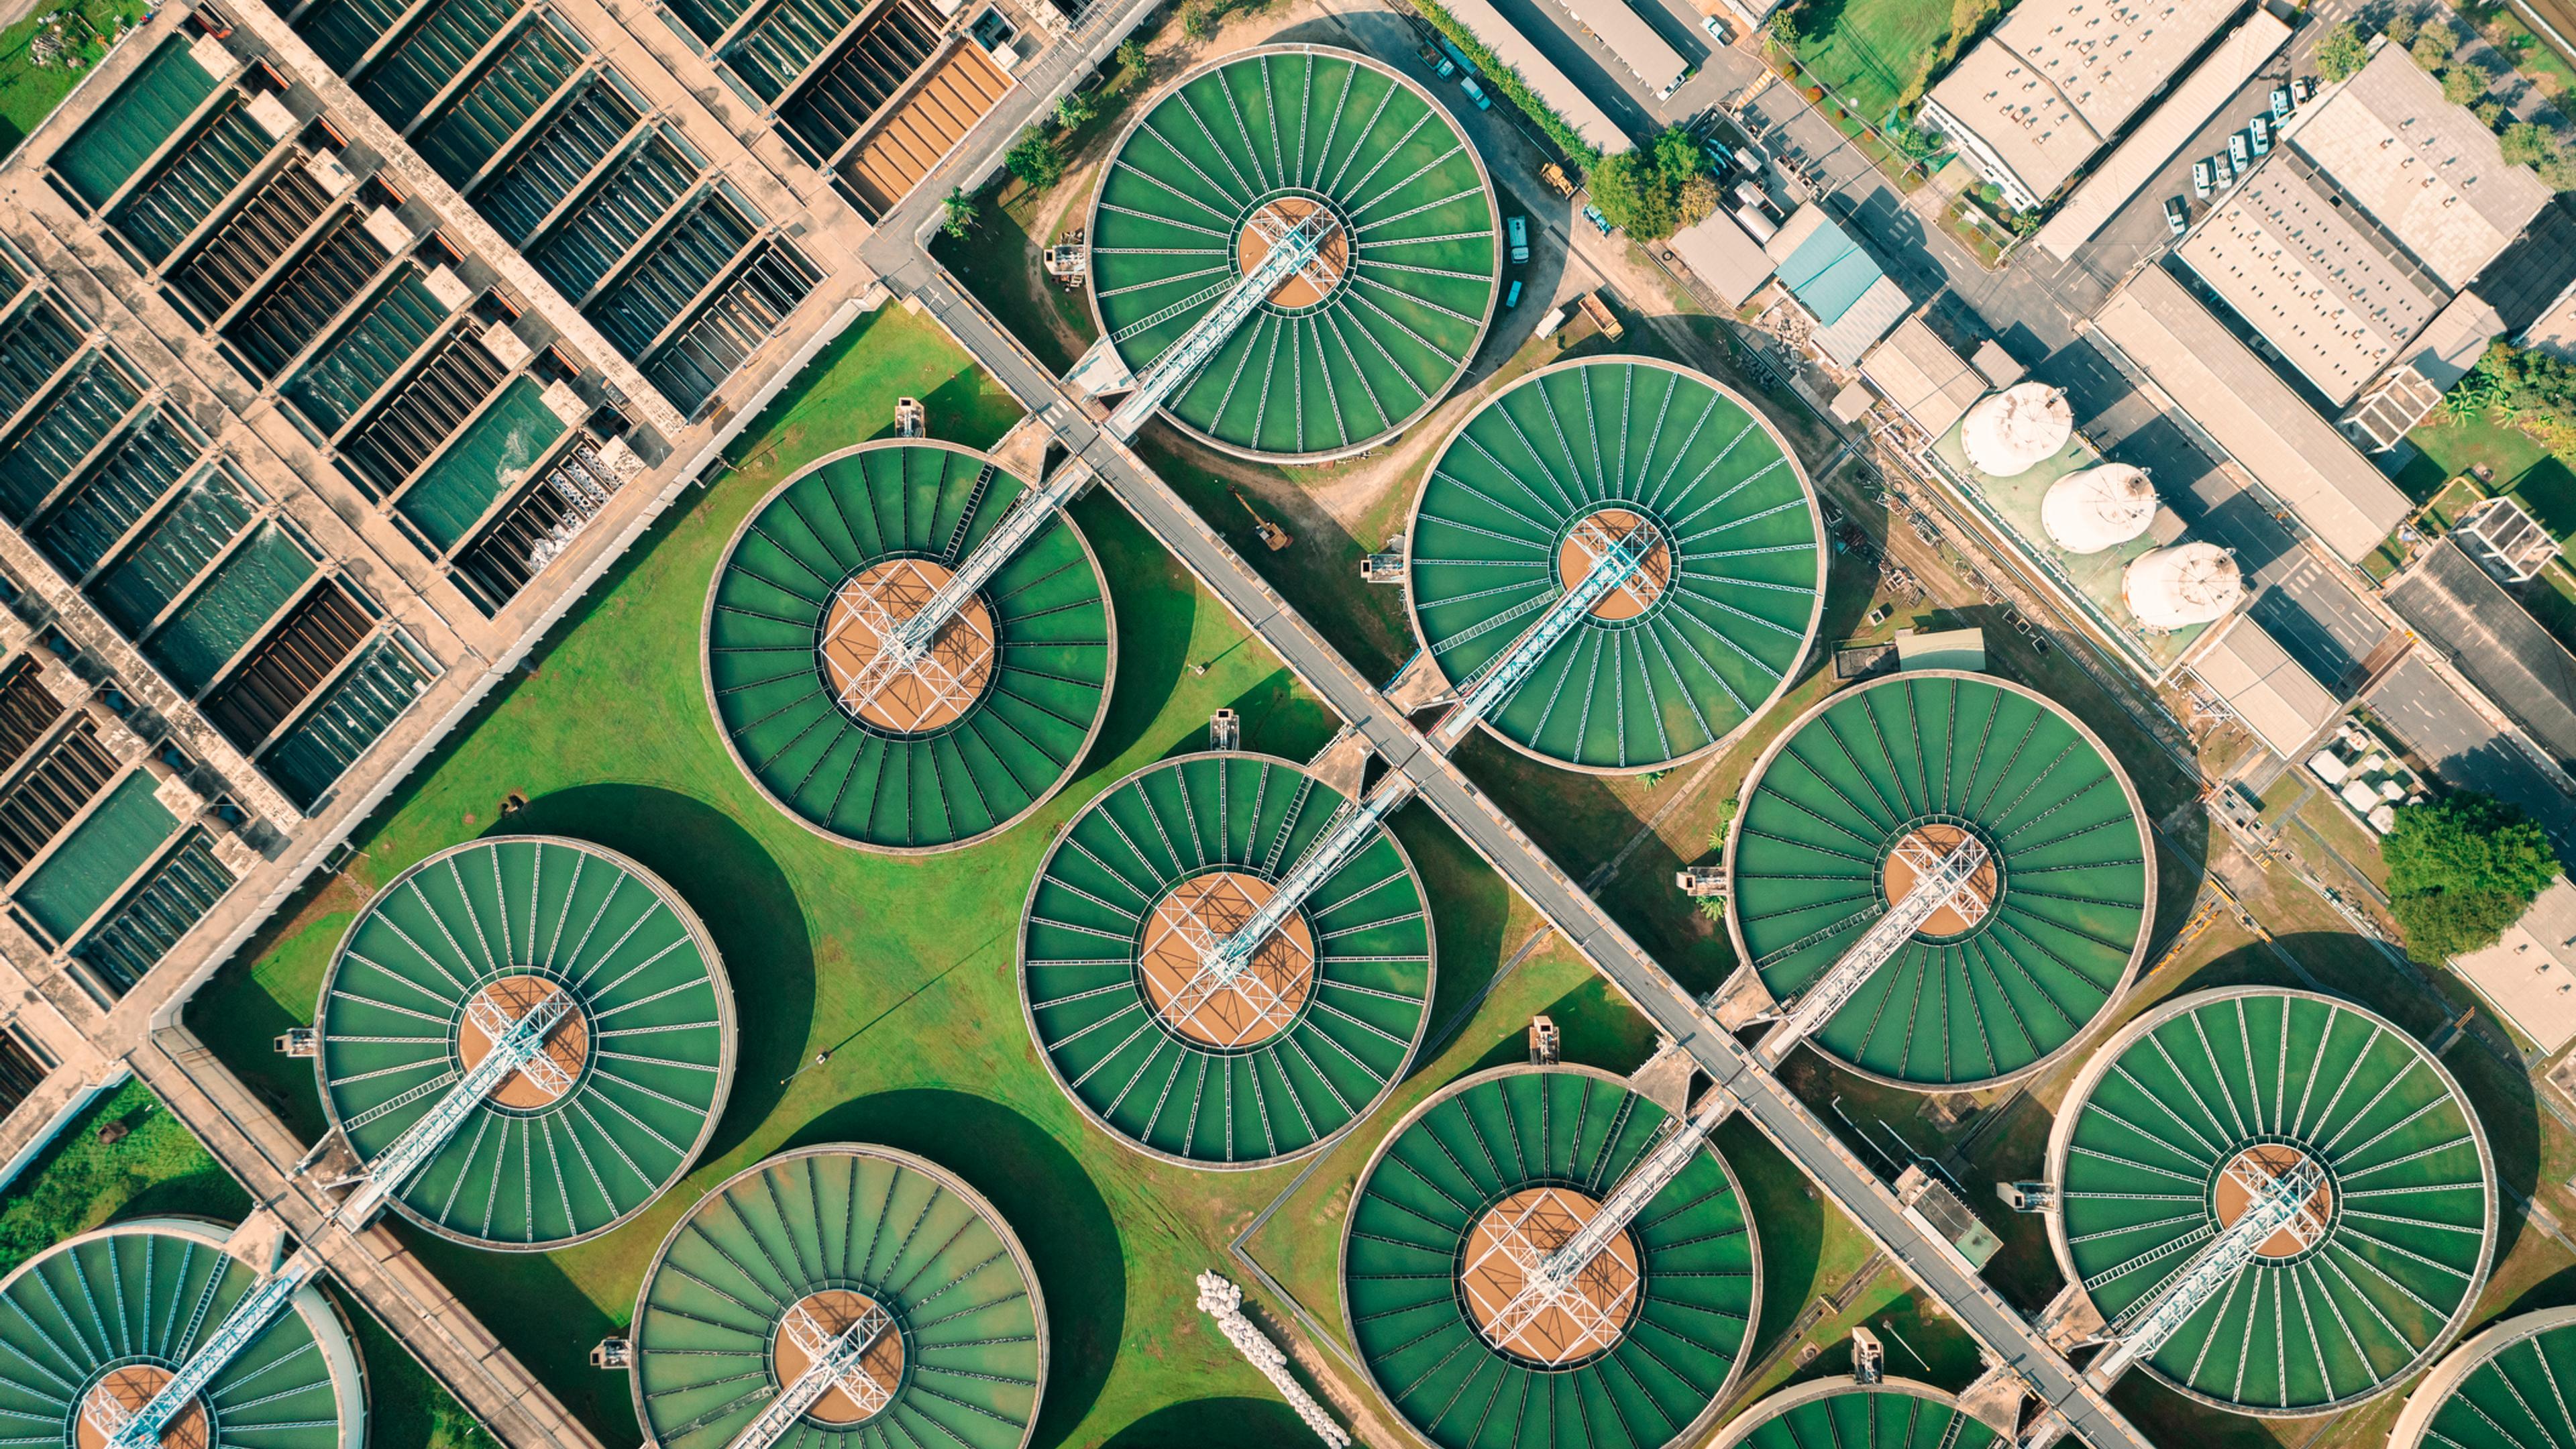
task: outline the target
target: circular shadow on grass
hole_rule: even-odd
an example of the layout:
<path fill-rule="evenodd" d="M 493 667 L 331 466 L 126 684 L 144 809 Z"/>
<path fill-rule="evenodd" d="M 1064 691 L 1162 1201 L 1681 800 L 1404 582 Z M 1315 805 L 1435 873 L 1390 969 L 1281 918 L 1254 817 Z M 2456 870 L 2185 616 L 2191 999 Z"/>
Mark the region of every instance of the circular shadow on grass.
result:
<path fill-rule="evenodd" d="M 765 849 L 735 819 L 693 797 L 652 786 L 608 782 L 553 792 L 502 818 L 487 835 L 557 834 L 621 851 L 658 876 L 684 899 L 707 929 L 726 967 L 737 1025 L 737 1059 L 726 1111 L 698 1160 L 713 1161 L 728 1153 L 775 1109 L 797 1064 L 811 1024 L 814 996 L 814 965 L 807 923 L 793 888 Z"/>
<path fill-rule="evenodd" d="M 1314 1442 L 1314 1435 L 1285 1402 L 1275 1399 L 1243 1398 L 1210 1398 L 1171 1405 L 1144 1416 L 1104 1442 L 1103 1449 L 1202 1449 L 1215 1444 L 1233 1449 L 1295 1449 Z"/>
<path fill-rule="evenodd" d="M 971 1094 L 937 1089 L 914 1089 L 867 1096 L 829 1109 L 798 1130 L 780 1150 L 831 1142 L 870 1143 L 911 1151 L 951 1171 L 990 1200 L 1015 1232 L 1036 1270 L 1049 1324 L 1047 1380 L 1032 1449 L 1049 1449 L 1067 1439 L 1099 1396 L 1124 1331 L 1125 1263 L 1118 1229 L 1086 1171 L 1064 1146 L 1035 1123 L 998 1103 Z M 1223 1435 L 1197 1443 L 1246 1442 Z"/>

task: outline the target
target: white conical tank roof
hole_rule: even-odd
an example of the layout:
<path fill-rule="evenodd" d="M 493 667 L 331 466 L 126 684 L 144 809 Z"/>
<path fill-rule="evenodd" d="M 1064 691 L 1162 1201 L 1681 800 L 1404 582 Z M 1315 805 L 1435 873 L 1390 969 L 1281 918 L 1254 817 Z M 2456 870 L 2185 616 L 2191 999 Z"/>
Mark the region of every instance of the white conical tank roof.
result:
<path fill-rule="evenodd" d="M 2072 434 L 2072 413 L 2063 391 L 2038 382 L 2023 382 L 1978 401 L 1968 412 L 1963 424 L 1961 442 L 1968 461 L 1981 472 L 1996 478 L 2016 477 L 2063 448 Z"/>
<path fill-rule="evenodd" d="M 2239 565 L 2227 550 L 2213 543 L 2194 541 L 2144 553 L 2130 564 L 2124 577 L 2123 598 L 2132 614 L 2142 623 L 2155 628 L 2176 629 L 2212 622 L 2227 615 L 2245 596 Z"/>
<path fill-rule="evenodd" d="M 2067 475 L 2050 487 L 2041 501 L 2041 522 L 2049 538 L 2063 550 L 2081 555 L 2103 551 L 2135 539 L 2150 527 L 2158 504 L 2153 486 L 2144 470 L 2125 464 L 2106 464 Z"/>

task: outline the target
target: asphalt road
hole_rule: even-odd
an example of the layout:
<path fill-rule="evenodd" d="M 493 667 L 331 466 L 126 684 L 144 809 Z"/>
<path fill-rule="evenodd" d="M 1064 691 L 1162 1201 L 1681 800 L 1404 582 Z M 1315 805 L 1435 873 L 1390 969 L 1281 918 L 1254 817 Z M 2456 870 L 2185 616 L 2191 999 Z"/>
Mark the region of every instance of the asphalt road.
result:
<path fill-rule="evenodd" d="M 2436 775 L 2456 787 L 2486 793 L 2521 807 L 2544 827 L 2564 859 L 2576 859 L 2576 806 L 2519 749 L 2476 713 L 2451 685 L 2421 659 L 2407 658 L 2388 674 L 2366 701 L 2402 744 L 2430 763 Z"/>

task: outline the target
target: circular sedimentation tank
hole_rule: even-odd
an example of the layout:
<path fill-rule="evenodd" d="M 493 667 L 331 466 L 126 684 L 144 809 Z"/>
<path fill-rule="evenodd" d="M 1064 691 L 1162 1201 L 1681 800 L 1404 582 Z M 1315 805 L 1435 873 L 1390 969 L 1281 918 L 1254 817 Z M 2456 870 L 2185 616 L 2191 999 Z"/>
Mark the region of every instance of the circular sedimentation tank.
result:
<path fill-rule="evenodd" d="M 151 1401 L 263 1275 L 223 1248 L 231 1230 L 190 1219 L 142 1219 L 98 1230 L 49 1247 L 0 1281 L 0 1340 L 13 1364 L 0 1378 L 0 1413 L 10 1421 L 10 1443 L 64 1449 L 101 1449 L 108 1439 L 89 1414 L 95 1402 L 133 1412 Z M 163 1449 L 207 1449 L 216 1445 L 255 1445 L 262 1449 L 359 1449 L 367 1440 L 365 1387 L 347 1327 L 319 1289 L 308 1284 L 294 1295 L 290 1307 L 217 1373 L 209 1388 L 174 1416 L 160 1438 Z"/>
<path fill-rule="evenodd" d="M 2146 944 L 2155 873 L 2142 806 L 2129 779 L 2103 742 L 2069 712 L 2024 687 L 1983 675 L 1924 670 L 1891 676 L 1829 697 L 1790 725 L 1753 766 L 1730 837 L 1728 926 L 1737 951 L 1775 1000 L 1789 1002 L 1818 981 L 1913 884 L 1920 860 L 1945 856 L 1973 835 L 1990 855 L 1963 900 L 1934 914 L 1808 1041 L 1844 1065 L 1897 1085 L 1951 1089 L 1985 1084 L 2035 1070 L 2077 1042 L 2124 992 Z"/>
<path fill-rule="evenodd" d="M 810 465 L 777 487 L 741 524 L 712 581 L 703 631 L 708 701 L 738 766 L 772 803 L 820 835 L 871 850 L 921 852 L 958 848 L 1005 828 L 1060 790 L 1099 731 L 1114 667 L 1114 618 L 1098 565 L 1076 523 L 1061 509 L 957 612 L 919 663 L 881 680 L 870 668 L 881 629 L 919 612 L 1029 488 L 982 453 L 938 442 L 887 440 L 839 452 Z"/>
<path fill-rule="evenodd" d="M 2376 1394 L 2412 1375 L 2465 1323 L 2490 1265 L 2495 1226 L 2494 1167 L 2481 1126 L 2459 1086 L 2434 1055 L 2392 1023 L 2359 1006 L 2316 993 L 2250 986 L 2197 993 L 2168 1001 L 2124 1028 L 2084 1067 L 2055 1122 L 2047 1161 L 2059 1202 L 2048 1223 L 2059 1264 L 2110 1322 L 2149 1295 L 2197 1247 L 2244 1213 L 2262 1184 L 2311 1163 L 2325 1174 L 2300 1233 L 2285 1229 L 2258 1247 L 2254 1262 L 2202 1306 L 2143 1365 L 2186 1395 L 2241 1413 L 2289 1417 L 2332 1411 Z"/>
<path fill-rule="evenodd" d="M 1922 1383 L 1892 1378 L 1866 1385 L 1847 1375 L 1813 1381 L 1774 1393 L 1729 1424 L 1709 1449 L 1920 1449 L 1991 1449 L 2001 1436 L 1991 1427 L 1962 1413 L 1954 1396 Z"/>
<path fill-rule="evenodd" d="M 1395 435 L 1437 405 L 1473 358 L 1495 301 L 1503 255 L 1493 191 L 1482 162 L 1455 121 L 1427 91 L 1376 60 L 1345 50 L 1296 43 L 1235 51 L 1198 66 L 1165 88 L 1121 136 L 1089 214 L 1091 293 L 1095 319 L 1125 365 L 1142 376 L 1296 226 L 1329 230 L 1315 258 L 1273 291 L 1165 402 L 1162 414 L 1191 436 L 1238 456 L 1311 463 L 1352 455 Z"/>
<path fill-rule="evenodd" d="M 2509 1318 L 2471 1337 L 2448 1354 L 2415 1388 L 2389 1435 L 2388 1449 L 2550 1449 L 2576 1433 L 2576 1307 L 2557 1307 Z"/>
<path fill-rule="evenodd" d="M 808 1349 L 879 1313 L 860 1364 L 876 1391 L 836 1385 L 803 1414 L 782 1443 L 805 1446 L 939 1444 L 956 1449 L 1019 1449 L 1033 1433 L 1048 1362 L 1046 1316 L 1034 1269 L 1011 1228 L 985 1199 L 944 1169 L 912 1154 L 874 1145 L 828 1144 L 774 1155 L 717 1186 L 670 1231 L 644 1277 L 633 1319 L 632 1404 L 649 1442 L 671 1449 L 724 1449 L 811 1363 Z"/>
<path fill-rule="evenodd" d="M 1503 654 L 1614 547 L 1646 550 L 1638 569 L 1547 651 L 1527 680 L 1483 726 L 1513 747 L 1550 762 L 1600 773 L 1656 770 L 1716 748 L 1786 690 L 1818 627 L 1826 565 L 1820 518 L 1806 477 L 1779 434 L 1743 398 L 1701 374 L 1650 359 L 1621 357 L 1560 363 L 1532 374 L 1490 398 L 1446 441 L 1422 487 L 1409 532 L 1407 603 L 1415 633 L 1443 677 L 1457 685 Z"/>
<path fill-rule="evenodd" d="M 1237 930 L 1327 830 L 1344 798 L 1293 763 L 1257 754 L 1197 753 L 1147 766 L 1107 789 L 1067 826 L 1036 876 L 1024 911 L 1020 961 L 1023 1009 L 1051 1074 L 1091 1120 L 1141 1151 L 1198 1167 L 1248 1168 L 1313 1151 L 1340 1136 L 1378 1104 L 1404 1074 L 1427 1026 L 1436 954 L 1424 889 L 1401 845 L 1381 824 L 1372 841 L 1324 880 L 1227 985 L 1200 978 L 1200 951 Z"/>
<path fill-rule="evenodd" d="M 735 1058 L 735 1018 L 725 970 L 703 926 L 673 890 L 635 862 L 593 843 L 534 836 L 478 840 L 437 853 L 400 874 L 369 901 L 335 952 L 320 998 L 316 1076 L 325 1113 L 362 1162 L 374 1161 L 489 1053 L 495 1031 L 564 995 L 570 1008 L 549 1034 L 537 1062 L 507 1075 L 390 1200 L 396 1210 L 433 1232 L 480 1248 L 553 1250 L 607 1231 L 648 1207 L 689 1167 L 722 1113 Z"/>
<path fill-rule="evenodd" d="M 1345 1328 L 1374 1384 L 1413 1433 L 1438 1449 L 1582 1443 L 1604 1449 L 1656 1449 L 1702 1433 L 1737 1376 L 1758 1314 L 1761 1285 L 1756 1235 L 1731 1168 L 1705 1145 L 1580 1275 L 1572 1309 L 1549 1308 L 1524 1325 L 1500 1312 L 1523 1282 L 1519 1260 L 1562 1244 L 1659 1140 L 1670 1114 L 1608 1074 L 1585 1067 L 1506 1067 L 1465 1078 L 1437 1092 L 1395 1127 L 1361 1176 L 1342 1239 Z"/>

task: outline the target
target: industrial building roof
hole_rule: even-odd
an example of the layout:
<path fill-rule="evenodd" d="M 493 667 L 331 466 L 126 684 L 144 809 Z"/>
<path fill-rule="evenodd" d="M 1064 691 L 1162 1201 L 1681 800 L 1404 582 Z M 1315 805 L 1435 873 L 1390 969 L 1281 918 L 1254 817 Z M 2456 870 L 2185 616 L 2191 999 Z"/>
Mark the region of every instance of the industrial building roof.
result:
<path fill-rule="evenodd" d="M 2337 406 L 2349 402 L 2450 299 L 2439 281 L 2376 234 L 2368 218 L 2343 205 L 2334 184 L 2285 151 L 2263 166 L 2185 240 L 2177 252 L 2202 280 Z"/>
<path fill-rule="evenodd" d="M 1578 24 L 1590 32 L 1648 88 L 1658 90 L 1677 85 L 1690 68 L 1682 56 L 1640 15 L 1622 0 L 1588 0 L 1579 6 L 1570 0 L 1557 0 L 1560 7 Z"/>
<path fill-rule="evenodd" d="M 1690 270 L 1730 308 L 1743 306 L 1773 275 L 1773 263 L 1761 245 L 1729 215 L 1721 211 L 1675 234 L 1669 244 Z"/>
<path fill-rule="evenodd" d="M 1524 83 L 1586 141 L 1609 156 L 1631 150 L 1631 141 L 1622 128 L 1488 0 L 1443 0 L 1443 8 L 1491 51 L 1495 58 L 1516 72 Z"/>
<path fill-rule="evenodd" d="M 2034 238 L 2037 245 L 2062 261 L 2071 260 L 2236 93 L 2280 48 L 2291 34 L 2287 23 L 2259 7 L 2242 26 L 2229 35 L 2055 212 Z"/>
<path fill-rule="evenodd" d="M 2229 705 L 2262 743 L 2276 755 L 2290 759 L 2340 712 L 2335 697 L 2285 652 L 2279 643 L 2249 616 L 2241 615 L 2226 625 L 2209 649 L 2192 662 L 2192 670 Z"/>
<path fill-rule="evenodd" d="M 2161 268 L 2149 265 L 2128 281 L 2101 310 L 2096 323 L 2100 331 L 2266 490 L 2286 504 L 2338 555 L 2357 564 L 2390 534 L 2410 509 L 2407 501 L 2375 467 Z"/>
<path fill-rule="evenodd" d="M 1938 438 L 1957 423 L 1970 405 L 1987 390 L 1985 380 L 1918 317 L 1907 318 L 1860 361 L 1861 374 L 1929 436 Z"/>
<path fill-rule="evenodd" d="M 1827 356 L 1842 366 L 1851 366 L 1911 308 L 1912 300 L 1855 238 L 1812 202 L 1802 206 L 1763 248 L 1776 265 L 1778 278 L 1818 323 L 1814 339 Z"/>
<path fill-rule="evenodd" d="M 2391 607 L 2522 728 L 2528 737 L 2563 767 L 2576 766 L 2576 659 L 2453 540 L 2437 547 L 2387 595 Z"/>
<path fill-rule="evenodd" d="M 2402 51 L 2390 45 L 2341 88 L 2291 122 L 2285 137 L 2355 203 L 2454 291 L 2466 285 L 2507 247 L 2549 200 L 2552 192 L 2529 168 L 2505 162 L 2496 135 L 2471 112 L 2444 100 L 2439 83 Z"/>
<path fill-rule="evenodd" d="M 1933 89 L 1932 98 L 1942 111 L 1974 133 L 2036 196 L 2045 197 L 2065 182 L 2189 61 L 2240 6 L 2236 0 L 2035 0 L 2017 7 Z"/>
<path fill-rule="evenodd" d="M 2453 959 L 2451 969 L 2468 981 L 2520 1031 L 2545 1053 L 2554 1053 L 2576 1038 L 2576 887 L 2562 877 L 2543 890 L 2526 911 L 2493 945 Z"/>

